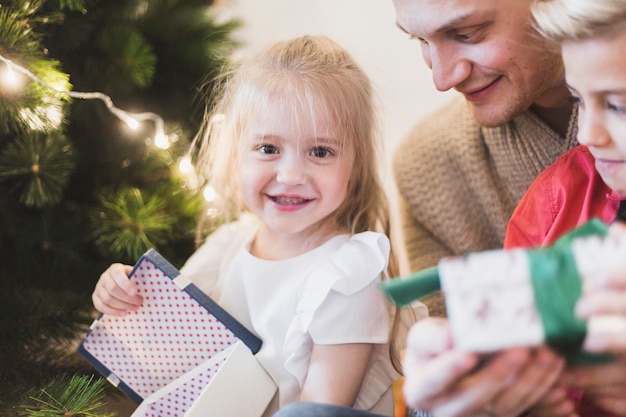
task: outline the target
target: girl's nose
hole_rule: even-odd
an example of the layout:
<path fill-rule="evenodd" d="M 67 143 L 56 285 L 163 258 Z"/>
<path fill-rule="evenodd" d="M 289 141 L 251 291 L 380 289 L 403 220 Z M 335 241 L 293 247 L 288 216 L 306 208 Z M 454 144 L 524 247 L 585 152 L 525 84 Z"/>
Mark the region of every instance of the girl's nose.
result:
<path fill-rule="evenodd" d="M 304 183 L 306 177 L 305 172 L 304 163 L 296 158 L 286 158 L 281 161 L 278 167 L 276 178 L 278 182 L 287 185 L 298 185 Z"/>

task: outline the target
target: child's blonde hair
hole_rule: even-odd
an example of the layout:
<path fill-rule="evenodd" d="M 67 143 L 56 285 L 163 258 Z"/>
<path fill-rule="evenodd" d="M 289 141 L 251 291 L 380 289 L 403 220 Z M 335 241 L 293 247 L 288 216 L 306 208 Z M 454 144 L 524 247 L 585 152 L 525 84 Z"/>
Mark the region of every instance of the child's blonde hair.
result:
<path fill-rule="evenodd" d="M 558 44 L 567 41 L 577 41 L 607 35 L 618 29 L 622 29 L 626 20 L 626 0 L 537 0 L 534 4 L 532 10 L 538 31 L 548 39 Z"/>
<path fill-rule="evenodd" d="M 250 121 L 267 111 L 269 101 L 291 108 L 307 109 L 296 117 L 313 117 L 317 114 L 327 115 L 343 137 L 344 144 L 348 141 L 354 147 L 355 157 L 348 186 L 346 199 L 333 215 L 338 225 L 353 233 L 384 228 L 388 221 L 388 210 L 386 198 L 380 179 L 380 151 L 377 139 L 377 122 L 372 87 L 368 77 L 344 48 L 325 36 L 303 36 L 297 38 L 276 43 L 239 67 L 226 78 L 221 95 L 214 108 L 213 114 L 204 130 L 205 137 L 202 141 L 209 146 L 201 155 L 200 165 L 204 166 L 211 185 L 222 199 L 224 212 L 231 218 L 237 217 L 245 208 L 241 199 L 238 175 L 239 139 L 244 135 Z"/>

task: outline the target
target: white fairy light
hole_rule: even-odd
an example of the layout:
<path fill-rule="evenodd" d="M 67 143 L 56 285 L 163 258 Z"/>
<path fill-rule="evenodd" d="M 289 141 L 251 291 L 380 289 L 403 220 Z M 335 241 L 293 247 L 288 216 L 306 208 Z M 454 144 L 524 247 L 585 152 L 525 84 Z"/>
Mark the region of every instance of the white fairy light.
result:
<path fill-rule="evenodd" d="M 72 98 L 78 99 L 89 100 L 95 99 L 100 100 L 104 103 L 108 110 L 119 119 L 128 125 L 131 129 L 136 130 L 142 121 L 152 121 L 155 126 L 155 137 L 164 136 L 164 121 L 160 116 L 152 112 L 136 113 L 131 113 L 123 110 L 115 106 L 111 98 L 106 94 L 99 92 L 76 92 L 52 86 L 45 82 L 27 69 L 13 62 L 0 54 L 0 60 L 6 64 L 8 71 L 17 72 L 25 75 L 41 85 L 60 94 L 64 94 Z"/>
<path fill-rule="evenodd" d="M 12 67 L 12 66 L 7 64 L 3 72 L 2 79 L 2 83 L 7 87 L 14 90 L 20 86 L 21 82 L 20 78 L 16 72 Z"/>
<path fill-rule="evenodd" d="M 216 197 L 217 199 L 217 194 L 215 190 L 212 186 L 209 185 L 204 188 L 203 192 L 203 196 L 205 200 L 205 201 L 210 202 L 215 201 Z"/>
<path fill-rule="evenodd" d="M 164 150 L 169 148 L 171 144 L 170 140 L 168 136 L 163 134 L 157 134 L 154 139 L 154 143 L 156 147 L 160 149 L 164 149 Z"/>
<path fill-rule="evenodd" d="M 179 171 L 184 174 L 189 174 L 193 172 L 194 171 L 192 161 L 191 163 L 191 158 L 188 154 L 180 159 L 178 166 Z"/>

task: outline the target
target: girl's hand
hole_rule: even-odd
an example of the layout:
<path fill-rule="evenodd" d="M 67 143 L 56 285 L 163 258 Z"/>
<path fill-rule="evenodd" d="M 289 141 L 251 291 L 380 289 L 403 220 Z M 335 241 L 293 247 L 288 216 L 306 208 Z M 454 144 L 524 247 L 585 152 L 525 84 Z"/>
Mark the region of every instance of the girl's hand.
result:
<path fill-rule="evenodd" d="M 128 275 L 132 270 L 132 266 L 115 263 L 110 266 L 100 277 L 93 292 L 92 297 L 93 303 L 96 309 L 102 313 L 117 316 L 122 316 L 126 315 L 128 311 L 136 310 L 142 303 L 143 299 L 137 292 L 136 286 L 128 279 Z"/>

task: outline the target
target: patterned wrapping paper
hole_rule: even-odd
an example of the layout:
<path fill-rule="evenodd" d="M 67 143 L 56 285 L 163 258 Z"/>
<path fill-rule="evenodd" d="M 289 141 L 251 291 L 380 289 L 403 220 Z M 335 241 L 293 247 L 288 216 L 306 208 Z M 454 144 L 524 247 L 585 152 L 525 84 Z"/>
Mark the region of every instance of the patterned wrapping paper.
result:
<path fill-rule="evenodd" d="M 597 316 L 584 323 L 575 316 L 574 309 L 577 301 L 584 292 L 598 286 L 599 279 L 609 271 L 622 265 L 626 259 L 626 238 L 607 236 L 607 225 L 596 218 L 562 237 L 553 246 L 531 249 L 495 250 L 471 253 L 463 256 L 443 258 L 436 267 L 416 272 L 409 276 L 383 282 L 382 288 L 393 302 L 402 307 L 439 289 L 444 293 L 454 346 L 460 350 L 476 352 L 491 352 L 514 346 L 534 346 L 547 343 L 573 362 L 596 363 L 610 359 L 610 355 L 585 353 L 581 348 L 588 329 L 605 333 L 626 333 L 626 316 Z"/>
<path fill-rule="evenodd" d="M 96 319 L 78 347 L 78 352 L 105 377 L 137 403 L 204 363 L 217 356 L 226 349 L 239 341 L 243 342 L 254 355 L 260 348 L 262 341 L 242 325 L 182 275 L 167 261 L 152 248 L 141 257 L 130 274 L 129 279 L 135 283 L 144 299 L 143 306 L 121 318 L 102 314 Z"/>
<path fill-rule="evenodd" d="M 536 307 L 526 253 L 522 249 L 512 251 L 491 251 L 473 254 L 463 257 L 445 258 L 438 265 L 455 347 L 463 351 L 487 352 L 508 347 L 523 345 L 539 345 L 544 341 L 543 326 Z"/>
<path fill-rule="evenodd" d="M 274 395 L 277 389 L 273 381 L 249 350 L 240 340 L 146 398 L 130 417 L 193 417 L 220 416 L 261 417 Z"/>

